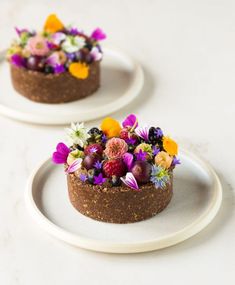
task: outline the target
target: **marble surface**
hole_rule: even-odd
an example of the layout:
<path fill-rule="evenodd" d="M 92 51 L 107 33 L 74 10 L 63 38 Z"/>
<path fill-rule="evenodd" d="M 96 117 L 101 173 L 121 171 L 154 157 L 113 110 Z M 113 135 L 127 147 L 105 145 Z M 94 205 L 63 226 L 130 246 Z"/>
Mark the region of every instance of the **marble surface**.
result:
<path fill-rule="evenodd" d="M 37 126 L 16 122 L 0 116 L 0 141 L 1 174 L 0 185 L 0 284 L 9 285 L 115 284 L 185 284 L 234 284 L 235 234 L 234 188 L 235 184 L 234 150 L 235 136 L 233 124 L 235 117 L 234 81 L 235 63 L 235 20 L 234 16 L 235 2 L 231 0 L 166 1 L 148 0 L 144 1 L 82 0 L 51 1 L 47 0 L 35 1 L 14 1 L 0 0 L 0 47 L 4 48 L 13 36 L 12 27 L 17 26 L 32 26 L 39 27 L 48 13 L 55 12 L 63 18 L 64 22 L 73 21 L 88 31 L 99 25 L 107 32 L 110 42 L 125 49 L 140 61 L 145 69 L 146 81 L 141 97 L 121 111 L 114 114 L 120 120 L 127 112 L 135 112 L 143 121 L 156 123 L 179 141 L 181 145 L 196 152 L 213 166 L 221 178 L 224 190 L 222 207 L 216 219 L 202 232 L 189 240 L 174 247 L 150 253 L 130 255 L 112 255 L 95 253 L 75 248 L 62 243 L 49 236 L 35 225 L 25 208 L 24 199 L 24 191 L 27 178 L 34 167 L 51 153 L 55 145 L 64 135 L 63 127 Z M 1 96 L 6 95 L 1 85 Z M 92 126 L 98 122 L 89 122 Z"/>

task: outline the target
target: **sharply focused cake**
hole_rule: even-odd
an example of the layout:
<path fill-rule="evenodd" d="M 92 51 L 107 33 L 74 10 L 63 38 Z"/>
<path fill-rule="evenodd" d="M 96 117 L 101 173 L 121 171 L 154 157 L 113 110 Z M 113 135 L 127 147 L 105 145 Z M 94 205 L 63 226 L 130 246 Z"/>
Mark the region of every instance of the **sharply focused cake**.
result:
<path fill-rule="evenodd" d="M 120 125 L 119 122 L 111 118 L 105 118 L 102 122 L 100 128 L 94 127 L 90 129 L 85 128 L 83 123 L 72 124 L 71 128 L 67 129 L 68 146 L 63 143 L 59 143 L 52 157 L 53 162 L 57 164 L 64 164 L 67 180 L 69 197 L 72 204 L 80 213 L 96 220 L 113 223 L 130 223 L 144 220 L 153 216 L 165 209 L 171 200 L 173 193 L 173 171 L 176 165 L 180 163 L 177 158 L 178 148 L 177 143 L 167 136 L 163 135 L 162 130 L 158 127 L 140 126 L 135 115 L 131 113 Z"/>
<path fill-rule="evenodd" d="M 100 64 L 103 55 L 100 42 L 107 37 L 100 28 L 95 29 L 90 35 L 85 34 L 83 31 L 71 26 L 66 27 L 55 15 L 50 15 L 46 21 L 43 30 L 40 32 L 31 31 L 27 29 L 20 29 L 16 28 L 18 39 L 13 42 L 7 53 L 7 58 L 10 64 L 11 77 L 13 86 L 17 92 L 29 99 L 37 102 L 46 103 L 61 103 L 68 102 L 80 99 L 90 95 L 96 91 L 100 85 Z"/>

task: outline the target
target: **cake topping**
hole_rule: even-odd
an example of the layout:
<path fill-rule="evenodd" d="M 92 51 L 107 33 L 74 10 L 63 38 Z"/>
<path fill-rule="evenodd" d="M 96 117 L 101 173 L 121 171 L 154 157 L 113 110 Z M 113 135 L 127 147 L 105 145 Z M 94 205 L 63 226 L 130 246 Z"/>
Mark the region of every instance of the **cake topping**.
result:
<path fill-rule="evenodd" d="M 101 129 L 94 127 L 89 130 L 85 127 L 83 123 L 71 124 L 71 128 L 66 129 L 69 147 L 62 143 L 59 143 L 52 157 L 53 162 L 57 164 L 65 164 L 65 170 L 68 174 L 76 172 L 77 179 L 80 179 L 83 183 L 87 183 L 95 185 L 101 185 L 105 184 L 105 187 L 117 187 L 122 185 L 126 185 L 134 190 L 141 190 L 141 185 L 148 183 L 152 183 L 158 188 L 164 189 L 170 181 L 172 172 L 176 165 L 181 163 L 176 156 L 178 152 L 178 147 L 175 141 L 163 134 L 162 130 L 158 127 L 140 126 L 135 115 L 131 114 L 123 121 L 121 125 L 114 119 L 109 117 L 104 119 L 101 124 Z"/>
<path fill-rule="evenodd" d="M 20 68 L 24 68 L 35 71 L 44 72 L 45 74 L 52 73 L 59 74 L 67 71 L 71 73 L 71 75 L 79 79 L 86 79 L 89 75 L 89 66 L 92 62 L 101 60 L 103 54 L 99 42 L 107 37 L 105 34 L 100 28 L 95 29 L 90 36 L 74 27 L 67 27 L 58 19 L 56 15 L 52 14 L 46 20 L 43 30 L 39 32 L 31 31 L 27 29 L 14 28 L 19 38 L 13 42 L 7 53 L 7 58 L 9 62 Z"/>

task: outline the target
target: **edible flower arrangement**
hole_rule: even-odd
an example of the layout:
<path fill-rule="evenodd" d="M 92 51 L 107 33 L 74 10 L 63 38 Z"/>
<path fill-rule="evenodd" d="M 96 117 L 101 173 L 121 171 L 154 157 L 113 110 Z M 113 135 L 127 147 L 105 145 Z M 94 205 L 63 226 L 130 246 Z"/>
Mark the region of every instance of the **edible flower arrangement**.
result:
<path fill-rule="evenodd" d="M 65 164 L 65 171 L 68 175 L 74 173 L 82 182 L 94 185 L 102 185 L 106 187 L 113 187 L 125 185 L 136 191 L 141 191 L 141 185 L 148 183 L 152 183 L 158 188 L 164 189 L 170 181 L 171 174 L 176 165 L 181 163 L 177 157 L 178 151 L 177 143 L 169 137 L 164 135 L 162 131 L 159 127 L 140 126 L 137 117 L 133 114 L 129 114 L 121 124 L 113 118 L 107 117 L 102 122 L 100 128 L 95 127 L 88 129 L 81 123 L 71 124 L 71 128 L 66 129 L 68 146 L 61 142 L 57 145 L 56 150 L 52 156 L 52 161 L 56 164 Z"/>
<path fill-rule="evenodd" d="M 58 74 L 69 71 L 71 75 L 79 79 L 86 79 L 89 74 L 89 66 L 92 62 L 101 60 L 103 55 L 99 42 L 107 37 L 105 34 L 100 28 L 95 29 L 90 35 L 86 35 L 83 31 L 71 26 L 65 26 L 55 14 L 53 14 L 48 16 L 48 17 L 41 32 L 37 32 L 24 29 L 15 28 L 18 37 L 7 51 L 7 58 L 9 62 L 15 66 L 24 68 L 35 71 L 42 72 L 46 74 Z"/>

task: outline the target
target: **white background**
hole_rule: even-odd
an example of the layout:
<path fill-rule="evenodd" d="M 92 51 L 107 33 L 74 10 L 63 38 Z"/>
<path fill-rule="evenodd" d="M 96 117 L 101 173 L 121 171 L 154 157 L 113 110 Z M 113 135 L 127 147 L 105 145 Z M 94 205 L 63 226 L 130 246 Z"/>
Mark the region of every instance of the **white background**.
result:
<path fill-rule="evenodd" d="M 235 254 L 234 190 L 235 182 L 235 138 L 234 127 L 235 111 L 234 86 L 235 64 L 235 1 L 213 1 L 207 0 L 189 1 L 183 0 L 173 1 L 129 1 L 94 0 L 34 1 L 8 1 L 0 0 L 0 47 L 4 48 L 14 35 L 13 26 L 40 28 L 49 13 L 56 12 L 65 23 L 75 23 L 88 32 L 98 26 L 103 28 L 108 35 L 108 42 L 121 47 L 138 59 L 145 69 L 146 83 L 140 98 L 120 112 L 113 114 L 114 118 L 121 119 L 129 112 L 137 113 L 140 120 L 161 126 L 163 130 L 178 140 L 179 144 L 192 150 L 211 163 L 221 178 L 224 190 L 224 197 L 221 210 L 213 223 L 200 233 L 186 242 L 170 248 L 155 252 L 131 255 L 112 255 L 95 253 L 71 247 L 56 240 L 45 233 L 33 223 L 25 208 L 23 193 L 27 178 L 34 167 L 52 152 L 57 142 L 63 139 L 64 133 L 63 127 L 49 127 L 37 126 L 20 123 L 1 117 L 0 122 L 0 174 L 0 285 L 21 285 L 136 284 L 234 284 Z M 4 92 L 4 86 L 0 86 L 0 96 L 7 96 Z M 89 126 L 99 123 L 90 121 Z"/>

